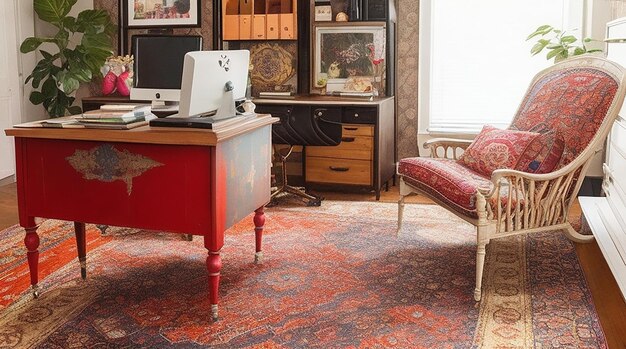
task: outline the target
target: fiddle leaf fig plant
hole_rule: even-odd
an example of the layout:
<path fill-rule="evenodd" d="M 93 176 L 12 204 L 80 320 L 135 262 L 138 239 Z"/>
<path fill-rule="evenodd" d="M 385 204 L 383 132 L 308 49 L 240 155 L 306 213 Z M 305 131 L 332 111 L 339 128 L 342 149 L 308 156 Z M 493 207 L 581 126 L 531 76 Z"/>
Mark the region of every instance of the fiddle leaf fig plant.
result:
<path fill-rule="evenodd" d="M 50 117 L 59 117 L 68 114 L 77 114 L 82 112 L 81 107 L 72 105 L 75 99 L 74 94 L 79 87 L 81 83 L 89 82 L 96 76 L 101 76 L 100 69 L 107 58 L 113 54 L 112 39 L 115 32 L 115 27 L 106 11 L 102 10 L 84 10 L 75 17 L 67 15 L 77 0 L 34 0 L 34 9 L 40 19 L 51 24 L 59 30 L 55 35 L 48 37 L 29 37 L 22 42 L 19 50 L 23 53 L 27 53 L 37 50 L 42 44 L 49 43 L 39 50 L 42 57 L 26 80 L 26 85 L 30 82 L 35 90 L 30 95 L 29 99 L 34 105 L 42 104 Z"/>
<path fill-rule="evenodd" d="M 545 49 L 547 50 L 546 59 L 554 59 L 555 64 L 556 63 L 569 57 L 588 53 L 601 52 L 603 51 L 600 49 L 588 49 L 585 44 L 594 41 L 592 38 L 585 38 L 581 40 L 581 45 L 575 45 L 578 40 L 576 37 L 566 32 L 549 25 L 542 25 L 527 37 L 527 41 L 536 37 L 541 37 L 531 49 L 531 53 L 533 56 L 538 54 Z"/>

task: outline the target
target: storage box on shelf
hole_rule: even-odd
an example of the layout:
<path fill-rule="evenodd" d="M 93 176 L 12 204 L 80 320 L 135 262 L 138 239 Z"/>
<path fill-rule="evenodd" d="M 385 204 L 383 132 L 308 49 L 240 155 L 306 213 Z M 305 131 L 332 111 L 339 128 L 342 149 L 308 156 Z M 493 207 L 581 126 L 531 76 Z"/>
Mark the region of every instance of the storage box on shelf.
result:
<path fill-rule="evenodd" d="M 233 40 L 293 40 L 297 38 L 297 0 L 222 0 L 222 39 L 226 41 Z"/>

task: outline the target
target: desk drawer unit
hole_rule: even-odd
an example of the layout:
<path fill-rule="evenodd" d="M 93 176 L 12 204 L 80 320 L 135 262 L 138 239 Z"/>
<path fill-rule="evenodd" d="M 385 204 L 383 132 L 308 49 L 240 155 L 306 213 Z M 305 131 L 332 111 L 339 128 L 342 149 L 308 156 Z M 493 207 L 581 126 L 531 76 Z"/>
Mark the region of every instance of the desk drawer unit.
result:
<path fill-rule="evenodd" d="M 368 125 L 357 125 L 347 124 L 342 127 L 342 142 L 338 145 L 334 147 L 306 147 L 306 178 L 308 182 L 327 183 L 353 184 L 360 185 L 373 185 L 373 159 L 374 141 L 373 137 L 374 131 L 374 126 Z"/>
<path fill-rule="evenodd" d="M 281 124 L 273 125 L 276 129 L 289 126 L 301 128 L 316 121 L 320 128 L 340 123 L 341 127 L 336 129 L 334 136 L 341 137 L 341 142 L 337 145 L 316 146 L 320 143 L 298 143 L 295 136 L 290 139 L 285 135 L 274 132 L 274 143 L 289 144 L 316 144 L 305 146 L 303 165 L 304 181 L 308 189 L 325 188 L 322 190 L 346 190 L 346 185 L 367 187 L 374 190 L 377 200 L 380 196 L 381 187 L 389 185 L 394 178 L 395 170 L 395 114 L 393 97 L 377 98 L 370 100 L 322 96 L 295 96 L 287 100 L 275 99 L 255 99 L 257 110 L 281 118 Z"/>
<path fill-rule="evenodd" d="M 342 159 L 337 158 L 307 157 L 306 174 L 307 181 L 322 183 L 352 184 L 357 185 L 371 185 L 372 170 L 371 161 Z"/>
<path fill-rule="evenodd" d="M 374 131 L 372 126 L 362 126 L 358 127 L 344 126 L 342 134 L 342 140 L 340 144 L 336 146 L 311 146 L 306 148 L 307 159 L 310 157 L 319 157 L 345 159 L 366 160 L 371 161 L 373 158 L 373 146 L 374 148 L 373 136 L 367 134 Z M 356 128 L 357 132 L 346 131 L 346 128 L 352 129 Z"/>

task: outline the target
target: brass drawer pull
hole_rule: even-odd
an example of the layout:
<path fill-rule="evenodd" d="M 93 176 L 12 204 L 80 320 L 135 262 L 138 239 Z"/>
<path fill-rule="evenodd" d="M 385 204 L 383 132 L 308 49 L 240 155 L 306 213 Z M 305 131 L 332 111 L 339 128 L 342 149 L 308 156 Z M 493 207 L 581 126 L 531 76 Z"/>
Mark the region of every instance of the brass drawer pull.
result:
<path fill-rule="evenodd" d="M 340 172 L 345 172 L 349 171 L 349 168 L 347 167 L 339 167 L 329 166 L 329 169 L 333 171 Z"/>
<path fill-rule="evenodd" d="M 344 142 L 354 142 L 355 140 L 355 138 L 353 137 L 342 137 L 341 141 Z"/>

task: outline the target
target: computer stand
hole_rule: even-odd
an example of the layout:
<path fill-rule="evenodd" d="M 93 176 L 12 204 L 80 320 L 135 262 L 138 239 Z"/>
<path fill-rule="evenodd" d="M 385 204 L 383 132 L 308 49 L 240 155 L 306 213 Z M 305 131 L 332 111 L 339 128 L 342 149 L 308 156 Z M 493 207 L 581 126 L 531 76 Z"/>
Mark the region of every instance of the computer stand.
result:
<path fill-rule="evenodd" d="M 294 146 L 290 145 L 287 152 L 283 154 L 275 148 L 274 149 L 279 156 L 281 160 L 282 170 L 282 182 L 280 186 L 271 194 L 271 204 L 279 194 L 284 193 L 291 194 L 305 199 L 306 205 L 309 206 L 321 206 L 321 198 L 308 194 L 302 189 L 289 185 L 287 181 L 287 158 L 291 155 Z"/>

